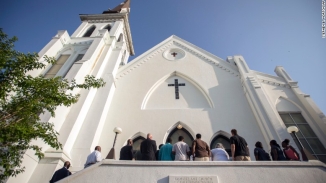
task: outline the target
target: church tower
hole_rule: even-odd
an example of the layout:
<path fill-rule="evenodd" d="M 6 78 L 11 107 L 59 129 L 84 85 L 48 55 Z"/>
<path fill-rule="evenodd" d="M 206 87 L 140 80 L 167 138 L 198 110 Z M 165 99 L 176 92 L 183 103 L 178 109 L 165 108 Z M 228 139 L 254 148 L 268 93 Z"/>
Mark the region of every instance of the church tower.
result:
<path fill-rule="evenodd" d="M 129 23 L 130 1 L 126 0 L 114 8 L 105 11 L 101 14 L 80 14 L 81 24 L 71 36 L 66 30 L 60 30 L 44 48 L 39 52 L 40 62 L 43 61 L 44 56 L 54 57 L 58 61 L 53 65 L 49 64 L 44 70 L 34 70 L 28 74 L 34 76 L 43 75 L 48 78 L 57 76 L 61 76 L 69 80 L 75 79 L 78 83 L 82 83 L 85 75 L 93 75 L 97 78 L 103 78 L 106 83 L 105 87 L 99 89 L 79 90 L 74 92 L 81 95 L 79 102 L 70 107 L 58 107 L 54 119 L 48 113 L 41 116 L 41 121 L 49 121 L 54 123 L 56 131 L 60 134 L 58 137 L 63 146 L 63 150 L 58 150 L 52 149 L 40 141 L 32 142 L 41 146 L 45 154 L 44 158 L 39 161 L 32 151 L 26 151 L 22 165 L 26 168 L 24 173 L 20 174 L 16 177 L 10 177 L 7 183 L 14 182 L 44 182 L 44 180 L 50 180 L 55 170 L 62 168 L 65 161 L 70 161 L 72 165 L 70 169 L 72 172 L 83 167 L 87 156 L 94 148 L 98 142 L 116 86 L 115 85 L 115 77 L 119 68 L 127 63 L 130 55 L 134 55 L 134 51 Z"/>

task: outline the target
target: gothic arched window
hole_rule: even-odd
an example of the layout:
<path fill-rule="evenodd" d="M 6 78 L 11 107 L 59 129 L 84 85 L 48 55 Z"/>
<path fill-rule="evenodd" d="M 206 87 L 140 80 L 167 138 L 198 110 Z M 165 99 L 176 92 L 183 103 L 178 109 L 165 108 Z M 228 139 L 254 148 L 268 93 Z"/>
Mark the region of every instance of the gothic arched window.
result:
<path fill-rule="evenodd" d="M 133 150 L 135 151 L 136 150 L 140 150 L 140 145 L 143 140 L 145 140 L 145 138 L 141 136 L 136 137 L 138 138 L 133 139 Z"/>
<path fill-rule="evenodd" d="M 133 139 L 133 155 L 136 161 L 137 160 L 141 160 L 140 145 L 145 139 L 144 137 L 140 136 L 136 137 L 138 138 Z"/>
<path fill-rule="evenodd" d="M 108 31 L 109 32 L 110 32 L 111 26 L 109 23 L 108 25 L 107 25 L 102 29 L 107 29 Z"/>
<path fill-rule="evenodd" d="M 231 149 L 230 142 L 228 138 L 222 135 L 217 135 L 212 141 L 210 145 L 210 148 L 213 149 L 215 148 L 217 143 L 221 143 L 224 147 L 226 152 L 227 151 L 229 155 L 230 157 L 231 155 Z"/>
<path fill-rule="evenodd" d="M 192 142 L 194 139 L 190 133 L 184 128 L 179 129 L 177 128 L 176 128 L 172 130 L 169 135 L 168 138 L 172 138 L 172 144 L 177 143 L 175 142 L 179 142 L 178 141 L 179 136 L 183 136 L 184 138 L 184 142 L 188 144 L 191 149 Z"/>
<path fill-rule="evenodd" d="M 96 27 L 94 25 L 88 29 L 83 36 L 84 37 L 90 37 L 93 32 L 94 31 Z"/>
<path fill-rule="evenodd" d="M 116 41 L 119 42 L 123 41 L 123 36 L 122 32 L 119 36 L 118 40 Z"/>

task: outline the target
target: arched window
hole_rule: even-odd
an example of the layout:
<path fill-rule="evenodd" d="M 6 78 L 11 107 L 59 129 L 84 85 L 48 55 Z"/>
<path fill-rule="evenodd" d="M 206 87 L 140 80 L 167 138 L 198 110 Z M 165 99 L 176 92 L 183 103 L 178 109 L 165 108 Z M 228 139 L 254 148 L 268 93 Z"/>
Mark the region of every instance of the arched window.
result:
<path fill-rule="evenodd" d="M 294 141 L 297 145 L 297 147 L 300 147 L 300 142 L 306 150 L 307 150 L 315 157 L 321 161 L 325 163 L 326 163 L 326 150 L 325 148 L 309 124 L 302 115 L 301 113 L 295 112 L 289 112 L 284 113 L 280 112 L 280 116 L 282 119 L 286 127 L 292 126 L 296 126 L 299 130 L 297 134 L 298 137 L 300 141 L 299 143 L 291 132 L 291 135 Z"/>
<path fill-rule="evenodd" d="M 93 32 L 94 31 L 96 27 L 94 25 L 88 29 L 83 36 L 84 37 L 90 37 Z"/>
<path fill-rule="evenodd" d="M 123 40 L 123 35 L 122 32 L 119 36 L 117 43 L 118 42 L 124 41 Z"/>
<path fill-rule="evenodd" d="M 111 26 L 109 23 L 108 25 L 107 25 L 102 29 L 107 29 L 108 31 L 109 32 L 110 32 Z"/>
<path fill-rule="evenodd" d="M 177 142 L 178 142 L 178 140 L 179 136 L 183 136 L 184 138 L 184 142 L 188 144 L 191 149 L 192 142 L 194 139 L 190 133 L 184 128 L 179 129 L 177 128 L 176 128 L 172 130 L 168 137 L 168 138 L 172 138 L 172 142 L 173 144 Z"/>
<path fill-rule="evenodd" d="M 145 140 L 145 138 L 141 136 L 136 137 L 138 138 L 133 139 L 133 149 L 134 151 L 139 150 L 140 150 L 140 145 L 143 140 Z"/>
<path fill-rule="evenodd" d="M 133 139 L 133 155 L 136 161 L 137 160 L 141 160 L 140 145 L 145 139 L 144 137 L 140 136 L 136 137 L 138 138 Z"/>
<path fill-rule="evenodd" d="M 228 152 L 229 156 L 231 156 L 231 149 L 230 142 L 228 138 L 222 135 L 217 135 L 212 141 L 210 145 L 210 148 L 213 149 L 215 148 L 217 143 L 221 143 L 224 147 L 227 152 Z"/>

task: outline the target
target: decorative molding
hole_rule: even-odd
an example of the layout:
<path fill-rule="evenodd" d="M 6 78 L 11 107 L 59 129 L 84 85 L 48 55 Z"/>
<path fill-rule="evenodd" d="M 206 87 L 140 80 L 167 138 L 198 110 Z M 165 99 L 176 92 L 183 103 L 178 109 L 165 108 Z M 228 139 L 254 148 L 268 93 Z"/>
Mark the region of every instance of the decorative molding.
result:
<path fill-rule="evenodd" d="M 282 82 L 278 82 L 270 80 L 264 79 L 258 79 L 259 81 L 265 84 L 273 85 L 276 86 L 280 86 L 285 88 L 289 88 L 290 86 L 287 84 Z"/>
<path fill-rule="evenodd" d="M 88 40 L 90 41 L 85 41 L 75 42 L 71 42 L 64 45 L 65 46 L 72 46 L 70 45 L 76 46 L 80 46 L 89 45 L 94 41 L 92 40 Z"/>
<path fill-rule="evenodd" d="M 174 40 L 173 39 L 173 43 L 177 46 L 178 46 L 183 49 L 196 56 L 204 61 L 205 61 L 224 70 L 229 73 L 236 76 L 237 77 L 239 73 L 237 72 L 239 71 L 234 71 L 234 69 L 229 68 L 222 65 L 218 62 L 206 55 L 200 53 L 192 49 L 191 49 L 183 44 Z M 229 63 L 228 63 L 221 59 L 223 61 L 228 64 L 231 64 Z"/>
<path fill-rule="evenodd" d="M 117 21 L 123 21 L 123 18 L 119 18 L 115 19 L 107 19 L 93 20 L 83 20 L 89 23 L 111 23 Z"/>
<path fill-rule="evenodd" d="M 81 21 L 83 21 L 95 23 L 102 23 L 110 21 L 124 20 L 123 19 L 128 16 L 128 13 L 117 13 L 115 14 L 81 14 L 80 17 Z"/>
<path fill-rule="evenodd" d="M 257 74 L 257 77 L 263 79 L 267 77 L 268 78 L 278 80 L 281 82 L 286 82 L 284 79 L 284 78 L 277 76 L 271 75 L 266 73 L 258 72 L 260 71 L 251 70 L 252 72 Z"/>
<path fill-rule="evenodd" d="M 291 87 L 292 88 L 298 88 L 298 84 L 297 86 L 298 82 L 294 81 L 289 81 L 288 83 Z"/>
<path fill-rule="evenodd" d="M 71 156 L 70 158 L 69 154 L 62 150 L 57 150 L 50 148 L 52 149 L 50 149 L 46 151 L 45 151 L 43 160 L 44 159 L 57 159 L 62 161 L 63 162 L 67 161 L 68 160 L 72 161 L 71 160 Z"/>
<path fill-rule="evenodd" d="M 175 39 L 171 38 L 173 39 L 170 41 L 164 46 L 157 48 L 156 51 L 153 52 L 145 57 L 142 61 L 138 60 L 135 64 L 138 63 L 137 65 L 125 71 L 115 78 L 117 79 L 121 78 L 126 75 L 130 73 L 131 73 L 131 71 L 137 68 L 146 62 L 151 58 L 157 54 L 162 52 L 168 48 L 172 45 L 175 45 L 184 50 L 185 50 L 201 59 L 231 74 L 240 79 L 239 72 L 234 70 L 234 69 L 226 67 L 222 65 L 218 62 L 206 55 L 200 53 L 190 48 L 179 42 Z M 225 62 L 227 64 L 231 64 L 226 62 Z M 220 59 L 223 61 L 225 60 Z M 127 65 L 126 65 L 127 67 L 129 66 Z"/>
<path fill-rule="evenodd" d="M 261 88 L 261 85 L 260 84 L 254 76 L 248 76 L 249 81 L 250 81 L 254 88 Z"/>
<path fill-rule="evenodd" d="M 66 44 L 55 54 L 58 55 L 60 53 L 70 49 L 73 51 L 76 50 L 75 47 L 86 46 L 88 46 L 89 47 L 93 41 L 94 40 L 89 40 L 91 41 L 77 42 L 72 42 L 71 44 L 71 42 L 67 44 Z"/>
<path fill-rule="evenodd" d="M 183 59 L 186 55 L 186 52 L 182 49 L 176 48 L 172 48 L 170 49 L 169 49 L 164 52 L 163 52 L 162 56 L 166 59 L 170 61 L 175 61 Z"/>
<path fill-rule="evenodd" d="M 159 49 L 158 49 L 155 51 L 151 53 L 144 58 L 140 60 L 135 63 L 133 63 L 134 65 L 133 67 L 127 70 L 122 73 L 117 77 L 115 78 L 118 79 L 132 72 L 132 71 L 148 61 L 150 59 L 157 54 L 161 53 L 162 52 L 168 48 L 172 45 L 172 42 L 169 43 L 164 46 L 163 46 Z"/>

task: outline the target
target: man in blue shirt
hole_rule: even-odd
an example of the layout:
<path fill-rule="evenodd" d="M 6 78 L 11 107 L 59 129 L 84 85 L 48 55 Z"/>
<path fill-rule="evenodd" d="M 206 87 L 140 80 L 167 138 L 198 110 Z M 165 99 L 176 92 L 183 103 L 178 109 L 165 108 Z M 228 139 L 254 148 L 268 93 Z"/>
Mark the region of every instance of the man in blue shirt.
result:
<path fill-rule="evenodd" d="M 160 151 L 159 152 L 159 159 L 162 161 L 173 161 L 174 159 L 174 154 L 173 156 L 172 151 L 173 145 L 170 143 L 172 143 L 172 139 L 170 138 L 168 138 L 167 141 L 167 143 L 161 147 Z"/>

